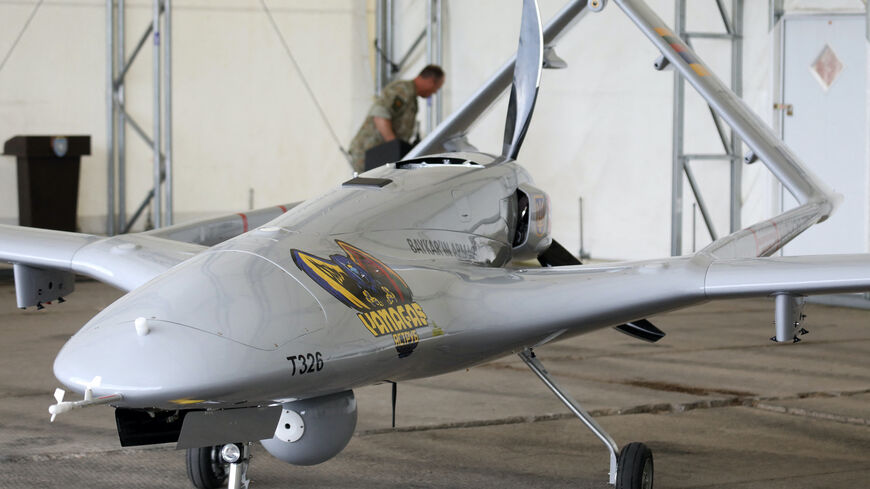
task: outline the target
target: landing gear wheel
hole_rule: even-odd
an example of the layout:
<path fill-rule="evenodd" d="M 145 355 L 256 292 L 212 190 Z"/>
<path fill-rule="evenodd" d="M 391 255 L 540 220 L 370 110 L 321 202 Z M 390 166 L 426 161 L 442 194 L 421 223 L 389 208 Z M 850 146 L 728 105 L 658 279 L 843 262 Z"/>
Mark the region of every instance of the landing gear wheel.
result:
<path fill-rule="evenodd" d="M 653 474 L 654 472 L 652 452 L 645 444 L 637 442 L 632 442 L 623 447 L 619 454 L 618 461 L 616 489 L 652 489 L 653 485 Z"/>
<path fill-rule="evenodd" d="M 228 464 L 222 461 L 220 453 L 222 446 L 217 446 L 194 448 L 189 448 L 186 452 L 186 461 L 188 477 L 193 485 L 198 489 L 217 489 L 225 484 L 228 476 L 227 468 Z"/>

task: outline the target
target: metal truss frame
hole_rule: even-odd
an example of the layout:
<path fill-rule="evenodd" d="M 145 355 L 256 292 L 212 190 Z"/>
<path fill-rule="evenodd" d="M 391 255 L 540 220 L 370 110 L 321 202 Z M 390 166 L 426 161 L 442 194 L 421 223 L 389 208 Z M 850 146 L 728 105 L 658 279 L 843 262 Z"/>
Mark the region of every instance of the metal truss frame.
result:
<path fill-rule="evenodd" d="M 171 0 L 154 0 L 152 21 L 146 28 L 128 58 L 125 48 L 126 0 L 106 0 L 107 81 L 107 234 L 111 236 L 120 232 L 128 232 L 147 206 L 153 201 L 151 219 L 154 228 L 173 224 L 171 62 Z M 144 129 L 126 110 L 125 102 L 126 74 L 149 39 L 153 41 L 153 120 L 151 137 Z M 126 135 L 128 126 L 153 150 L 153 186 L 131 218 L 127 218 L 126 200 L 127 196 L 126 186 L 127 146 Z"/>
<path fill-rule="evenodd" d="M 426 16 L 423 29 L 398 62 L 394 62 L 395 45 L 394 36 L 394 0 L 377 0 L 375 18 L 376 22 L 375 57 L 375 95 L 379 95 L 383 88 L 397 77 L 406 66 L 407 60 L 425 38 L 426 44 L 426 58 L 427 64 L 443 65 L 443 14 L 444 10 L 442 0 L 426 0 Z M 424 125 L 427 135 L 443 120 L 443 98 L 440 92 L 433 95 L 427 100 Z"/>
<path fill-rule="evenodd" d="M 723 154 L 686 154 L 684 150 L 685 128 L 685 80 L 676 70 L 674 78 L 672 195 L 671 206 L 671 256 L 682 255 L 683 219 L 683 174 L 689 184 L 712 241 L 719 238 L 691 166 L 691 161 L 727 161 L 730 165 L 730 233 L 741 229 L 741 193 L 743 156 L 742 143 L 734 129 L 727 134 L 722 121 L 712 107 L 708 107 L 724 150 Z M 718 39 L 731 41 L 731 75 L 730 88 L 738 96 L 742 96 L 743 58 L 743 0 L 731 0 L 731 12 L 730 19 L 723 0 L 715 0 L 725 28 L 725 33 L 695 32 L 687 30 L 687 0 L 675 0 L 675 33 L 691 47 L 693 39 Z"/>

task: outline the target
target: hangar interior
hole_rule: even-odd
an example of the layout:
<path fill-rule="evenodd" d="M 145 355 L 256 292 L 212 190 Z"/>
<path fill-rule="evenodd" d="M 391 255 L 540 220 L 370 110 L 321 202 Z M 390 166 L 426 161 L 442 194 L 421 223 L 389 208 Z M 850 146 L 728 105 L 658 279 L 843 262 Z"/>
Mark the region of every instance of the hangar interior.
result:
<path fill-rule="evenodd" d="M 446 85 L 433 102 L 445 116 L 469 98 L 513 53 L 518 17 L 497 2 L 358 1 L 297 2 L 177 1 L 171 3 L 170 54 L 160 75 L 155 71 L 153 42 L 146 42 L 128 68 L 115 59 L 123 48 L 128 61 L 154 19 L 154 2 L 123 1 L 123 31 L 119 31 L 117 7 L 110 25 L 105 2 L 1 2 L 0 53 L 4 54 L 0 77 L 0 132 L 5 140 L 20 134 L 89 134 L 93 153 L 83 159 L 78 210 L 80 231 L 99 234 L 123 230 L 155 185 L 152 145 L 155 123 L 154 81 L 171 78 L 169 110 L 162 109 L 162 143 L 170 142 L 170 206 L 173 222 L 307 199 L 346 179 L 351 171 L 342 153 L 367 111 L 378 81 L 377 27 L 388 23 L 390 54 L 401 70 L 380 76 L 410 78 L 430 59 L 441 61 L 447 73 Z M 568 63 L 566 69 L 545 71 L 523 162 L 553 202 L 554 236 L 573 252 L 601 259 L 639 259 L 691 252 L 711 242 L 707 220 L 718 237 L 794 204 L 762 165 L 732 165 L 706 103 L 689 87 L 685 91 L 681 152 L 674 154 L 674 74 L 652 68 L 658 52 L 618 9 L 609 8 L 580 20 L 559 43 L 557 54 Z M 850 196 L 836 218 L 809 232 L 823 235 L 841 219 L 849 219 L 847 235 L 837 241 L 837 252 L 865 252 L 868 244 L 867 47 L 860 43 L 864 8 L 863 0 L 746 2 L 657 0 L 649 3 L 663 19 L 681 18 L 693 45 L 722 80 L 731 80 L 732 67 L 741 71 L 742 96 L 762 119 L 794 141 L 809 140 L 804 134 L 836 136 L 848 128 L 853 147 L 812 137 L 817 147 L 799 148 L 815 170 L 846 160 L 852 173 L 832 186 Z M 114 151 L 123 148 L 123 170 L 113 158 L 115 185 L 109 185 L 107 75 L 112 68 L 122 84 L 125 131 L 114 130 Z M 498 152 L 507 97 L 503 98 L 470 132 L 467 139 L 481 151 Z M 13 158 L 7 157 L 1 171 L 0 222 L 17 223 L 17 190 Z M 826 89 L 810 68 L 827 45 L 844 68 Z M 673 178 L 676 161 L 686 155 L 691 177 Z M 542 1 L 541 19 L 549 19 L 563 4 L 559 1 Z M 806 103 L 782 98 L 793 82 Z M 113 52 L 107 42 L 108 25 L 117 26 Z M 427 110 L 420 110 L 421 133 L 431 126 Z M 743 42 L 731 41 L 728 29 L 741 29 Z M 732 6 L 742 4 L 743 15 L 734 23 Z M 379 22 L 379 12 L 389 10 L 393 22 Z M 815 245 L 795 246 L 795 253 L 812 251 Z M 148 219 L 139 218 L 131 229 L 142 229 Z M 433 28 L 426 14 L 439 13 Z M 741 177 L 731 193 L 733 172 Z M 730 146 L 727 127 L 721 128 Z"/>
<path fill-rule="evenodd" d="M 307 200 L 353 177 L 345 151 L 378 90 L 393 79 L 412 78 L 425 64 L 439 63 L 447 74 L 443 90 L 421 105 L 418 121 L 423 137 L 464 103 L 516 52 L 520 2 L 428 0 L 159 0 L 0 0 L 0 141 L 20 135 L 90 135 L 90 153 L 82 158 L 76 227 L 79 232 L 112 235 Z M 825 487 L 860 484 L 869 472 L 867 312 L 813 304 L 820 336 L 792 349 L 769 343 L 772 300 L 745 300 L 701 306 L 653 318 L 675 339 L 660 350 L 606 330 L 566 341 L 540 355 L 608 428 L 626 442 L 643 431 L 661 456 L 662 487 Z M 661 66 L 660 52 L 613 4 L 599 12 L 587 12 L 560 40 L 555 52 L 568 66 L 544 71 L 533 119 L 519 160 L 551 200 L 553 237 L 584 261 L 639 260 L 690 254 L 751 223 L 764 221 L 796 205 L 791 195 L 672 67 Z M 808 166 L 845 198 L 835 215 L 786 245 L 782 256 L 870 252 L 870 17 L 865 0 L 647 0 L 650 5 Z M 255 447 L 254 487 L 283 487 L 289 479 L 304 487 L 408 487 L 407 473 L 420 474 L 422 487 L 560 486 L 608 487 L 602 447 L 538 384 L 516 357 L 507 357 L 465 371 L 406 383 L 400 388 L 398 429 L 391 425 L 389 387 L 380 384 L 357 390 L 361 421 L 344 457 L 313 468 L 287 468 Z M 51 360 L 64 341 L 121 292 L 86 280 L 79 288 L 85 299 L 67 311 L 14 311 L 12 283 L 2 284 L 3 322 L 11 331 L 0 352 L 2 371 L 16 372 L 28 361 L 34 367 L 0 381 L 8 400 L 0 404 L 0 464 L 13 487 L 46 487 L 65 479 L 83 487 L 188 487 L 180 454 L 165 446 L 142 450 L 117 448 L 114 420 L 98 407 L 48 431 L 45 386 L 54 385 Z M 506 92 L 467 134 L 467 141 L 483 152 L 500 153 L 508 102 Z M 0 169 L 0 224 L 18 224 L 19 194 L 14 156 L 4 156 Z M 870 292 L 817 301 L 870 309 Z M 540 0 L 544 23 L 562 8 L 564 0 Z M 740 472 L 763 459 L 767 475 Z"/>

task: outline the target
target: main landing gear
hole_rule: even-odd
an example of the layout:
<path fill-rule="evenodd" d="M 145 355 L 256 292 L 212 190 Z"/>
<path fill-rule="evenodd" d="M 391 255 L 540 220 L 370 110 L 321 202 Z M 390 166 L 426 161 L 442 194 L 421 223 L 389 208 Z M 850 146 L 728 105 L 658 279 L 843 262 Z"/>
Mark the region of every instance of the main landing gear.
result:
<path fill-rule="evenodd" d="M 615 485 L 617 489 L 652 489 L 654 468 L 652 453 L 648 447 L 642 443 L 634 442 L 628 444 L 620 451 L 616 443 L 578 403 L 555 383 L 531 349 L 526 349 L 517 354 L 545 384 L 606 446 L 610 455 L 609 483 Z"/>
<path fill-rule="evenodd" d="M 237 443 L 205 447 L 187 449 L 186 460 L 188 476 L 192 484 L 198 489 L 217 489 L 225 485 L 229 489 L 248 489 L 250 482 L 245 475 L 251 458 L 250 449 L 250 443 Z"/>

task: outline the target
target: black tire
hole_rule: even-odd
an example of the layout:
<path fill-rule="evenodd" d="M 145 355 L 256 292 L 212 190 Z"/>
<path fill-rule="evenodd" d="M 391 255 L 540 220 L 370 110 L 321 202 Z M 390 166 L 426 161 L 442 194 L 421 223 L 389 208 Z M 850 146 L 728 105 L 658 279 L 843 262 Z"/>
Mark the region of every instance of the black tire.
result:
<path fill-rule="evenodd" d="M 619 455 L 618 462 L 616 489 L 652 489 L 654 471 L 652 451 L 644 444 L 637 442 L 632 442 L 622 448 Z"/>
<path fill-rule="evenodd" d="M 228 464 L 222 461 L 220 455 L 221 446 L 210 446 L 212 447 L 190 448 L 186 450 L 186 461 L 188 477 L 193 485 L 198 489 L 217 489 L 224 485 L 228 476 Z"/>

